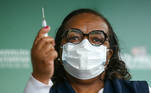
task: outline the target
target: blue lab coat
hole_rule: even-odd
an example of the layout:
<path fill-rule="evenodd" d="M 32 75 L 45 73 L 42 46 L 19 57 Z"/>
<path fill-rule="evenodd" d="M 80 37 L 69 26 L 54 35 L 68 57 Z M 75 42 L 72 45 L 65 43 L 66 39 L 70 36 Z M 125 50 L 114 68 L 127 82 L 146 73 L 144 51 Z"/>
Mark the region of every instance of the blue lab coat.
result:
<path fill-rule="evenodd" d="M 129 81 L 117 79 L 113 79 L 115 80 L 106 80 L 105 83 L 104 88 L 104 92 L 102 93 L 149 93 L 149 87 L 146 81 Z M 68 81 L 63 81 L 63 82 L 55 84 L 54 85 L 50 90 L 50 92 L 48 93 L 75 93 L 74 89 L 72 87 Z"/>

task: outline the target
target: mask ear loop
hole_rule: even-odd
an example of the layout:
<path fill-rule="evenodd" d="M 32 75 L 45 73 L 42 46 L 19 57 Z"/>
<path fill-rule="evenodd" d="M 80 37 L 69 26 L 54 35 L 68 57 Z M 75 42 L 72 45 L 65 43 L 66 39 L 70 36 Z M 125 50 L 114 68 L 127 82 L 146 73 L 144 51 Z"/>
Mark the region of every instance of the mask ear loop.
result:
<path fill-rule="evenodd" d="M 111 51 L 109 50 L 111 49 L 107 49 L 107 52 Z M 108 64 L 110 61 L 110 59 L 108 59 Z"/>
<path fill-rule="evenodd" d="M 108 64 L 105 63 L 107 62 L 103 62 L 103 65 L 106 67 L 104 67 L 105 69 Z M 110 50 L 111 49 L 106 49 L 106 52 L 109 52 Z M 109 63 L 110 59 L 109 60 L 108 58 L 107 63 Z"/>
<path fill-rule="evenodd" d="M 105 76 L 106 72 L 105 72 L 108 65 L 109 64 L 105 64 L 107 62 L 104 62 L 104 71 L 102 73 L 100 79 L 102 81 L 104 81 Z M 111 49 L 106 49 L 106 52 L 109 52 L 110 50 Z M 110 59 L 108 59 L 108 63 L 109 63 Z"/>

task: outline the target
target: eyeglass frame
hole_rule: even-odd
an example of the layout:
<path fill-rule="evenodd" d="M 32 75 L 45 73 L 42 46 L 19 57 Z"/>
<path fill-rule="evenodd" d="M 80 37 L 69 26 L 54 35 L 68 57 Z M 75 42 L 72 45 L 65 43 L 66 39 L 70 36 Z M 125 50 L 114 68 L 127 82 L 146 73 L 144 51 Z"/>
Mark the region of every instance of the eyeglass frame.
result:
<path fill-rule="evenodd" d="M 90 32 L 86 34 L 81 31 L 80 29 L 75 28 L 71 28 L 67 30 L 66 29 L 62 36 L 63 37 L 65 37 L 66 35 L 67 42 L 70 42 L 67 37 L 67 36 L 69 32 L 70 31 L 74 31 L 72 30 L 76 31 L 75 30 L 80 32 L 83 36 L 83 38 L 79 43 L 75 43 L 73 44 L 78 44 L 84 39 L 85 35 L 88 39 L 89 40 L 89 34 L 95 31 L 95 32 L 99 32 L 103 33 L 105 38 L 103 42 L 101 44 L 97 45 L 93 44 L 89 41 L 91 44 L 95 46 L 99 46 L 103 44 L 104 44 L 105 41 L 108 41 L 108 35 L 102 30 L 93 30 Z M 72 42 L 71 41 L 71 43 L 72 43 Z"/>

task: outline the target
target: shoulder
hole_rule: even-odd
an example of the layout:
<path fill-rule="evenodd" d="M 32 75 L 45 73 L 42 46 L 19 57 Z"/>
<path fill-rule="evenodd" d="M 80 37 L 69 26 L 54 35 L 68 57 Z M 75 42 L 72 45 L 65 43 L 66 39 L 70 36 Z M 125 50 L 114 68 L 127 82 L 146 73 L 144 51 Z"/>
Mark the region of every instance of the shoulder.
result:
<path fill-rule="evenodd" d="M 148 85 L 147 81 L 131 81 L 125 80 L 123 81 L 125 85 L 125 86 L 130 88 L 134 90 L 135 91 L 137 91 L 137 93 L 150 93 L 149 90 L 150 90 Z"/>
<path fill-rule="evenodd" d="M 134 93 L 149 93 L 149 87 L 146 81 L 133 81 L 127 80 L 115 79 L 113 80 L 109 80 L 105 81 L 105 87 L 103 88 L 107 87 L 108 88 L 112 88 L 113 90 L 124 91 L 130 91 Z"/>

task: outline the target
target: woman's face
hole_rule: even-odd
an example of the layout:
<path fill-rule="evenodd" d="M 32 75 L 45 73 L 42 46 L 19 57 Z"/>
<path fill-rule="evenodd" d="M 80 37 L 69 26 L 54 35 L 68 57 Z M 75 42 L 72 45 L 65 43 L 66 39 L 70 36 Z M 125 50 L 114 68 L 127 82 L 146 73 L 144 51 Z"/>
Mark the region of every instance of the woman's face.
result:
<path fill-rule="evenodd" d="M 99 30 L 103 31 L 108 37 L 109 32 L 108 31 L 108 27 L 105 21 L 100 17 L 91 13 L 82 13 L 73 17 L 67 22 L 65 26 L 66 26 L 65 28 L 66 30 L 71 29 L 73 28 L 78 29 L 84 33 L 85 34 L 87 34 L 95 30 Z M 109 64 L 108 63 L 108 59 L 109 60 L 112 54 L 112 52 L 108 52 L 107 55 L 107 60 L 105 65 Z M 110 47 L 109 44 L 108 40 L 107 40 L 102 44 L 108 48 Z M 66 36 L 62 41 L 61 45 L 62 45 L 68 42 L 66 38 Z M 86 38 L 88 37 L 83 37 Z"/>

